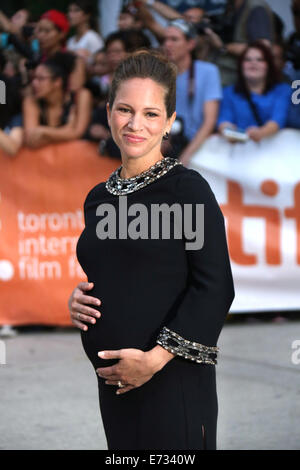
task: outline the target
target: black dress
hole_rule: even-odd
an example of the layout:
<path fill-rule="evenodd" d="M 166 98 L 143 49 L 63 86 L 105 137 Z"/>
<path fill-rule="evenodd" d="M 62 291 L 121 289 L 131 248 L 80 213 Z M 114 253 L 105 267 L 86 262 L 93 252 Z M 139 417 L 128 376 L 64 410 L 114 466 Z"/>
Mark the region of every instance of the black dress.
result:
<path fill-rule="evenodd" d="M 216 357 L 215 346 L 234 296 L 233 282 L 227 247 L 223 215 L 206 180 L 195 171 L 178 164 L 150 184 L 126 195 L 128 209 L 134 203 L 142 203 L 151 215 L 151 205 L 167 203 L 170 208 L 173 203 L 188 204 L 195 208 L 197 204 L 204 204 L 204 243 L 201 249 L 187 249 L 186 242 L 191 240 L 185 234 L 182 224 L 182 238 L 175 237 L 174 229 L 166 239 L 162 237 L 162 222 L 159 231 L 159 238 L 151 237 L 151 222 L 149 214 L 148 238 L 119 237 L 119 203 L 122 196 L 111 194 L 103 181 L 90 191 L 84 204 L 85 227 L 77 243 L 77 257 L 90 282 L 95 283 L 91 293 L 102 301 L 99 309 L 102 315 L 95 325 L 89 324 L 87 332 L 81 331 L 83 347 L 94 368 L 115 364 L 118 360 L 102 360 L 96 354 L 102 350 L 116 350 L 124 348 L 135 348 L 145 351 L 159 344 L 177 355 L 145 384 L 124 394 L 116 395 L 116 387 L 104 384 L 105 380 L 97 375 L 101 415 L 109 449 L 120 450 L 146 449 L 159 450 L 180 450 L 215 449 L 218 407 L 215 371 Z M 108 214 L 103 212 L 101 217 L 96 214 L 97 207 L 106 203 L 112 205 L 116 211 L 116 238 L 99 239 L 96 232 L 97 224 Z M 193 227 L 196 228 L 196 209 L 192 213 Z M 137 218 L 138 211 L 135 216 L 128 216 L 128 223 Z M 179 220 L 171 217 L 174 225 Z"/>

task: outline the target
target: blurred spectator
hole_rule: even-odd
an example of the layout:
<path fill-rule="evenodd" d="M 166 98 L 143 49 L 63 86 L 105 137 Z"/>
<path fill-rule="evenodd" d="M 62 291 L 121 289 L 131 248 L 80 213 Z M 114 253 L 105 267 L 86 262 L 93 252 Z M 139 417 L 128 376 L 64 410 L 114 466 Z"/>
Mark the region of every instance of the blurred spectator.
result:
<path fill-rule="evenodd" d="M 13 118 L 8 125 L 4 130 L 0 129 L 0 149 L 10 155 L 15 155 L 21 147 L 23 143 L 23 139 L 24 133 L 22 127 L 22 123 L 20 118 Z"/>
<path fill-rule="evenodd" d="M 70 38 L 67 42 L 67 48 L 75 52 L 87 60 L 89 60 L 93 54 L 104 46 L 102 38 L 92 27 L 92 23 L 94 19 L 93 12 L 93 4 L 88 0 L 73 0 L 68 7 L 68 17 L 70 24 L 70 26 L 75 28 L 75 35 Z"/>
<path fill-rule="evenodd" d="M 202 25 L 202 31 L 210 45 L 210 50 L 207 56 L 207 60 L 213 61 L 219 67 L 223 86 L 235 83 L 237 76 L 237 65 L 238 57 L 245 51 L 247 44 L 259 40 L 270 46 L 275 39 L 275 20 L 274 15 L 268 3 L 264 0 L 228 0 L 225 14 L 217 19 L 212 20 L 208 26 Z"/>
<path fill-rule="evenodd" d="M 122 31 L 125 31 L 131 29 L 141 29 L 143 25 L 141 21 L 137 15 L 137 9 L 132 5 L 124 6 L 120 12 L 119 18 L 118 21 L 118 29 Z"/>
<path fill-rule="evenodd" d="M 286 83 L 290 83 L 290 79 L 286 73 L 285 74 L 286 60 L 287 60 L 286 55 L 286 51 L 285 44 L 281 42 L 277 43 L 272 44 L 272 50 L 274 63 L 280 75 L 280 80 L 286 82 Z"/>
<path fill-rule="evenodd" d="M 82 137 L 88 126 L 90 119 L 92 101 L 90 92 L 84 88 L 76 92 L 72 91 L 68 91 L 68 79 L 75 65 L 75 56 L 70 53 L 57 52 L 56 54 L 50 57 L 44 62 L 36 67 L 32 81 L 33 95 L 25 97 L 23 104 L 23 109 L 25 136 L 25 144 L 31 147 L 38 147 L 52 143 L 78 139 Z"/>
<path fill-rule="evenodd" d="M 118 27 L 120 31 L 130 31 L 128 30 L 135 31 L 133 30 L 141 31 L 148 39 L 150 41 L 149 46 L 154 47 L 154 48 L 159 46 L 159 43 L 156 38 L 154 34 L 148 29 L 144 27 L 143 17 L 140 13 L 139 9 L 133 4 L 130 4 L 122 8 L 119 18 L 118 23 Z"/>
<path fill-rule="evenodd" d="M 5 83 L 6 95 L 5 104 L 0 104 L 0 110 L 1 108 L 0 117 L 0 128 L 3 129 L 9 125 L 10 120 L 16 116 L 21 114 L 21 98 L 20 87 L 18 86 L 18 82 L 15 77 L 11 77 L 5 74 L 6 62 L 4 55 L 0 49 L 0 80 Z"/>
<path fill-rule="evenodd" d="M 166 19 L 171 20 L 179 18 L 183 18 L 188 22 L 195 24 L 196 27 L 202 24 L 202 20 L 205 13 L 203 9 L 195 6 L 186 8 L 182 14 L 173 8 L 159 1 L 156 1 L 152 4 L 148 4 L 146 0 L 138 2 L 139 13 L 144 23 L 156 36 L 159 41 L 163 42 L 165 35 L 166 25 L 160 24 L 151 13 L 151 10 L 158 12 Z M 206 60 L 210 46 L 202 32 L 195 37 L 196 43 L 193 53 L 194 58 L 201 60 L 201 59 Z"/>
<path fill-rule="evenodd" d="M 34 25 L 31 21 L 31 15 L 28 9 L 19 9 L 9 20 L 4 13 L 0 11 L 0 31 L 4 31 L 0 33 L 0 47 L 4 49 L 7 48 L 14 48 L 14 37 L 17 37 L 20 41 L 30 42 L 30 46 L 34 51 L 38 51 L 38 41 L 33 38 L 34 29 Z"/>
<path fill-rule="evenodd" d="M 147 0 L 142 0 L 137 2 L 134 2 L 134 4 L 138 10 L 139 16 L 145 27 L 151 31 L 155 36 L 159 42 L 163 42 L 165 35 L 165 24 L 161 24 L 153 14 L 153 10 L 158 13 L 165 19 L 169 21 L 179 18 L 184 18 L 178 11 L 163 3 L 159 1 L 151 2 L 151 6 Z"/>
<path fill-rule="evenodd" d="M 108 74 L 110 70 L 109 71 L 109 66 L 107 62 L 107 60 L 105 48 L 102 48 L 93 54 L 92 60 L 91 63 L 88 68 L 89 73 L 89 77 L 94 83 L 98 84 L 98 87 L 101 88 L 101 77 Z M 103 94 L 107 93 L 108 89 L 107 87 L 105 90 L 101 90 L 105 93 Z"/>
<path fill-rule="evenodd" d="M 179 157 L 184 164 L 188 164 L 189 160 L 205 140 L 214 130 L 218 114 L 219 106 L 219 101 L 222 97 L 222 93 L 218 69 L 215 65 L 197 60 L 192 60 L 192 52 L 195 46 L 195 41 L 196 33 L 192 24 L 188 23 L 183 19 L 176 19 L 171 22 L 165 33 L 165 37 L 163 48 L 169 59 L 175 63 L 178 69 L 176 103 L 176 109 L 177 117 L 182 119 L 184 128 L 183 133 L 188 141 L 187 145 L 182 149 Z M 176 124 L 172 126 L 176 129 Z"/>
<path fill-rule="evenodd" d="M 294 20 L 295 31 L 290 37 L 288 41 L 287 48 L 287 65 L 285 71 L 289 76 L 291 80 L 300 80 L 300 0 L 293 0 L 292 7 L 292 12 Z"/>
<path fill-rule="evenodd" d="M 288 40 L 286 57 L 287 55 L 287 62 L 285 67 L 284 72 L 289 76 L 291 85 L 293 85 L 292 91 L 292 95 L 295 96 L 296 94 L 296 99 L 291 100 L 291 103 L 288 116 L 287 122 L 287 126 L 293 128 L 300 129 L 300 104 L 296 102 L 299 100 L 299 91 L 300 69 L 300 0 L 293 0 L 292 5 L 292 10 L 294 21 L 295 31 Z"/>
<path fill-rule="evenodd" d="M 183 12 L 183 16 L 186 20 L 186 21 L 196 24 L 200 23 L 204 16 L 205 12 L 202 8 L 194 7 L 193 8 L 189 8 Z"/>
<path fill-rule="evenodd" d="M 113 74 L 117 66 L 122 60 L 126 58 L 127 54 L 129 51 L 129 47 L 126 36 L 126 33 L 122 31 L 119 31 L 112 33 L 106 38 L 105 43 L 105 54 L 107 70 L 107 74 L 102 74 L 99 76 L 97 81 L 99 84 L 102 92 L 107 94 L 113 77 Z"/>
<path fill-rule="evenodd" d="M 262 139 L 277 133 L 279 129 L 285 127 L 290 100 L 290 88 L 288 84 L 284 83 L 280 83 L 280 75 L 278 70 L 276 69 L 270 48 L 260 42 L 256 42 L 249 46 L 240 58 L 239 63 L 237 84 L 224 88 L 224 97 L 221 106 L 220 115 L 218 120 L 219 130 L 221 133 L 225 128 L 238 129 L 246 133 L 253 141 L 258 142 Z"/>
<path fill-rule="evenodd" d="M 34 36 L 34 25 L 31 21 L 30 11 L 24 9 L 18 10 L 9 20 L 0 10 L 0 31 L 2 30 L 5 32 L 0 33 L 0 46 L 4 51 L 6 59 L 6 63 L 4 73 L 6 76 L 13 77 L 20 79 L 20 84 L 22 83 L 26 84 L 27 80 L 27 72 L 24 65 L 24 59 L 21 57 L 31 58 L 33 54 L 37 54 L 39 50 L 38 40 Z"/>
<path fill-rule="evenodd" d="M 23 27 L 29 22 L 30 18 L 30 11 L 24 8 L 17 11 L 14 14 L 10 19 L 0 10 L 0 28 L 6 31 L 14 34 L 21 35 Z"/>
<path fill-rule="evenodd" d="M 35 62 L 35 66 L 38 63 L 42 63 L 57 52 L 66 51 L 66 37 L 70 27 L 66 16 L 62 13 L 56 10 L 49 10 L 42 15 L 37 25 L 36 34 L 40 45 L 41 55 Z M 81 57 L 77 56 L 74 69 L 71 75 L 70 74 L 69 86 L 71 90 L 75 91 L 81 88 L 84 84 L 86 77 L 85 61 Z"/>
<path fill-rule="evenodd" d="M 118 65 L 122 60 L 126 58 L 127 54 L 137 49 L 150 46 L 149 39 L 144 35 L 142 31 L 138 31 L 134 29 L 133 30 L 119 31 L 112 33 L 106 38 L 105 43 L 105 47 L 107 64 L 109 69 L 109 73 L 101 78 L 101 82 L 106 89 L 110 86 L 113 76 L 115 70 Z"/>
<path fill-rule="evenodd" d="M 200 0 L 194 1 L 196 0 L 161 0 L 161 2 L 154 1 L 154 4 L 158 3 L 162 3 L 167 5 L 175 9 L 179 12 L 183 14 L 190 9 L 194 9 L 195 7 L 200 8 L 205 11 L 206 14 L 213 15 L 220 15 L 224 13 L 226 4 L 226 0 Z"/>
<path fill-rule="evenodd" d="M 21 97 L 18 90 L 15 86 L 14 81 L 1 73 L 1 68 L 4 64 L 4 60 L 0 57 L 0 80 L 5 83 L 6 95 L 5 104 L 0 104 L 1 113 L 0 114 L 0 149 L 5 151 L 7 154 L 12 155 L 16 154 L 23 142 L 23 135 L 21 113 Z"/>

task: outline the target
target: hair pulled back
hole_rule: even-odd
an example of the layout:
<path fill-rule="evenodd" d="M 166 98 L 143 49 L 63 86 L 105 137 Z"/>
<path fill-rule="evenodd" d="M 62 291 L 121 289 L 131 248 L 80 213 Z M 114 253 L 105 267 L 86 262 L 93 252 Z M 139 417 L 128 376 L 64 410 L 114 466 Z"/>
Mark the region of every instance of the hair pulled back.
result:
<path fill-rule="evenodd" d="M 170 118 L 176 109 L 176 82 L 177 70 L 176 66 L 169 61 L 164 55 L 157 51 L 143 49 L 135 51 L 131 54 L 119 64 L 114 74 L 113 80 L 110 88 L 109 97 L 109 105 L 111 110 L 119 87 L 124 81 L 134 78 L 149 78 L 165 88 L 165 105 L 168 119 Z"/>
<path fill-rule="evenodd" d="M 47 67 L 50 72 L 53 79 L 61 77 L 63 85 L 63 90 L 66 91 L 68 86 L 68 80 L 70 75 L 74 69 L 76 60 L 76 56 L 70 52 L 58 52 L 50 57 L 44 62 L 40 65 Z"/>

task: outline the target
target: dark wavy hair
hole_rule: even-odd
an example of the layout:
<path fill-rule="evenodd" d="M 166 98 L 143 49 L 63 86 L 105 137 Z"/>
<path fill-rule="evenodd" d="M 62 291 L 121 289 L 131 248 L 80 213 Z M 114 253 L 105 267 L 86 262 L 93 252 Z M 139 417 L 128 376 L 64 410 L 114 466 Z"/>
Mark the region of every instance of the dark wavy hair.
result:
<path fill-rule="evenodd" d="M 98 14 L 95 2 L 94 2 L 90 0 L 73 0 L 69 2 L 69 6 L 71 5 L 75 5 L 86 14 L 89 15 L 89 24 L 92 29 L 98 33 L 98 27 L 96 19 L 98 15 Z"/>
<path fill-rule="evenodd" d="M 69 51 L 67 52 L 58 52 L 51 56 L 44 62 L 43 61 L 40 65 L 47 67 L 52 77 L 52 79 L 61 78 L 62 82 L 63 90 L 65 91 L 67 90 L 69 77 L 73 70 L 74 70 L 76 61 L 76 57 L 74 53 Z"/>
<path fill-rule="evenodd" d="M 242 54 L 239 58 L 238 63 L 238 78 L 235 87 L 236 92 L 244 95 L 248 95 L 249 91 L 246 80 L 243 74 L 243 64 L 245 57 L 247 53 L 250 49 L 255 49 L 259 50 L 262 54 L 264 59 L 267 63 L 268 67 L 265 86 L 264 93 L 266 93 L 270 90 L 280 82 L 280 74 L 275 64 L 273 56 L 271 49 L 260 41 L 255 41 L 257 42 L 250 43 Z"/>

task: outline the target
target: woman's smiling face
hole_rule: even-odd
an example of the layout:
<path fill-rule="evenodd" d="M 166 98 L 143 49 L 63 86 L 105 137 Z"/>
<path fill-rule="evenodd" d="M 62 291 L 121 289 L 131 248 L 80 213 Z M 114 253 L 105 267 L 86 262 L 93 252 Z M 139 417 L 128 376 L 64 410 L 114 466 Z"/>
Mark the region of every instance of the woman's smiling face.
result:
<path fill-rule="evenodd" d="M 145 156 L 154 157 L 160 155 L 160 151 L 163 135 L 169 131 L 176 116 L 176 112 L 168 119 L 165 103 L 165 88 L 156 82 L 149 78 L 130 78 L 119 85 L 111 111 L 107 104 L 108 120 L 114 140 L 120 149 L 122 157 L 126 157 L 137 158 Z"/>

